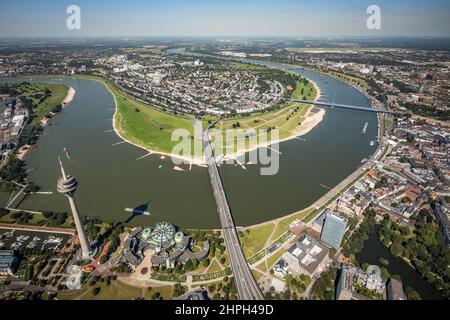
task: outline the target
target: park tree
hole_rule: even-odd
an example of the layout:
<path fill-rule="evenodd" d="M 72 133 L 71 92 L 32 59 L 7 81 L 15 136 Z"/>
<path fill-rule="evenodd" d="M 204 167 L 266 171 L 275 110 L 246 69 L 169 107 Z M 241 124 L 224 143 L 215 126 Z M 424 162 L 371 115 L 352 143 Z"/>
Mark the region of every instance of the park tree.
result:
<path fill-rule="evenodd" d="M 405 290 L 405 294 L 407 295 L 408 300 L 421 300 L 421 297 L 418 292 L 413 289 L 412 288 L 408 286 Z"/>
<path fill-rule="evenodd" d="M 94 296 L 98 295 L 100 293 L 101 289 L 100 287 L 93 287 L 91 291 Z"/>
<path fill-rule="evenodd" d="M 386 280 L 390 277 L 390 274 L 388 270 L 386 269 L 388 268 L 382 267 L 381 270 L 381 277 Z"/>
<path fill-rule="evenodd" d="M 153 300 L 157 300 L 159 299 L 161 295 L 160 296 L 160 292 L 157 291 L 155 292 L 151 295 L 151 299 Z"/>
<path fill-rule="evenodd" d="M 199 264 L 199 260 L 195 258 L 192 259 L 192 264 L 195 270 L 197 268 Z"/>
<path fill-rule="evenodd" d="M 35 192 L 37 192 L 40 188 L 39 186 L 32 182 L 29 182 L 26 187 L 25 186 L 24 192 L 27 194 Z"/>
<path fill-rule="evenodd" d="M 208 286 L 208 292 L 213 293 L 216 289 L 216 288 L 215 284 L 212 284 Z"/>
<path fill-rule="evenodd" d="M 186 261 L 184 265 L 184 269 L 187 271 L 193 271 L 195 269 L 193 263 L 191 259 L 190 259 Z"/>
<path fill-rule="evenodd" d="M 399 257 L 403 256 L 404 248 L 403 250 L 402 241 L 399 239 L 395 239 L 392 243 L 390 247 L 390 252 L 395 256 Z"/>
<path fill-rule="evenodd" d="M 334 258 L 335 254 L 336 256 L 337 250 L 335 248 L 331 248 L 329 251 L 329 257 L 330 259 Z"/>
<path fill-rule="evenodd" d="M 201 262 L 201 266 L 205 268 L 209 266 L 210 262 L 211 261 L 207 258 L 205 259 Z"/>
<path fill-rule="evenodd" d="M 175 298 L 185 293 L 185 289 L 180 283 L 176 283 L 174 286 L 173 293 L 172 292 L 172 297 Z"/>

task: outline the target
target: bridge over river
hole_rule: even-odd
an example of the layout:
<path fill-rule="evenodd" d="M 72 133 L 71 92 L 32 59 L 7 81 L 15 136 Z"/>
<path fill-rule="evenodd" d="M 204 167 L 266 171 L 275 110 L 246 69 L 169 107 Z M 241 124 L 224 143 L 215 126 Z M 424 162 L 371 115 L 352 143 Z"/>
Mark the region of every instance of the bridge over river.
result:
<path fill-rule="evenodd" d="M 324 107 L 337 108 L 353 110 L 361 111 L 378 113 L 393 114 L 398 114 L 398 112 L 383 109 L 377 108 L 370 108 L 364 107 L 345 104 L 340 104 L 331 102 L 321 101 L 300 100 L 298 99 L 292 99 L 288 100 L 291 102 L 302 103 L 310 104 L 314 105 L 318 107 Z"/>
<path fill-rule="evenodd" d="M 247 262 L 241 247 L 231 212 L 228 203 L 216 162 L 210 142 L 209 135 L 210 126 L 203 134 L 203 140 L 205 151 L 205 160 L 207 165 L 216 203 L 225 243 L 229 255 L 231 268 L 234 276 L 237 289 L 238 297 L 243 300 L 263 300 L 263 295 L 253 275 Z"/>

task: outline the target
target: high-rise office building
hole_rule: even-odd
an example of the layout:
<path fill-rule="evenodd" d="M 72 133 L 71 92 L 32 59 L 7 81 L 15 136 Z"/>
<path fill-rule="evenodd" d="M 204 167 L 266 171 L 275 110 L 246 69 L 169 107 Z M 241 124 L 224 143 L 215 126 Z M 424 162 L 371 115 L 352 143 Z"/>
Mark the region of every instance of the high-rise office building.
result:
<path fill-rule="evenodd" d="M 336 213 L 326 208 L 321 234 L 321 241 L 328 246 L 336 249 L 340 247 L 348 222 L 346 218 L 340 216 Z"/>

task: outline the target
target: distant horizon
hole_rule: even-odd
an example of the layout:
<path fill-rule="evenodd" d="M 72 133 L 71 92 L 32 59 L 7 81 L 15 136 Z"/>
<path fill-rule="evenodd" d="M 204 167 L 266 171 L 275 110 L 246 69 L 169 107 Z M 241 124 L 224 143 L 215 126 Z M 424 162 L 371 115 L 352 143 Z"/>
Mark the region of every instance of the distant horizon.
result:
<path fill-rule="evenodd" d="M 41 37 L 212 37 L 355 37 L 446 37 L 450 28 L 450 2 L 446 0 L 431 0 L 425 1 L 409 0 L 320 0 L 313 2 L 286 0 L 271 1 L 267 0 L 226 1 L 210 0 L 173 0 L 169 2 L 153 0 L 137 0 L 126 2 L 116 0 L 104 1 L 71 0 L 28 2 L 0 0 L 0 38 Z M 366 22 L 370 15 L 366 12 L 371 4 L 380 7 L 381 28 L 377 29 L 369 29 Z M 81 29 L 70 29 L 65 25 L 70 14 L 66 10 L 72 5 L 77 5 L 80 9 Z"/>
<path fill-rule="evenodd" d="M 423 35 L 393 35 L 381 36 L 359 35 L 347 35 L 335 36 L 331 35 L 311 36 L 279 35 L 202 35 L 151 35 L 147 36 L 125 35 L 72 35 L 60 36 L 54 35 L 56 36 L 0 36 L 0 39 L 4 39 L 8 40 L 13 39 L 31 39 L 29 40 L 38 39 L 43 39 L 41 40 L 50 39 L 70 40 L 95 39 L 116 39 L 120 40 L 137 39 L 180 39 L 184 38 L 203 39 L 265 39 L 274 40 L 278 39 L 303 40 L 309 40 L 324 39 L 322 40 L 339 39 L 378 40 L 398 38 L 401 39 L 430 39 L 450 40 L 450 35 L 439 35 L 435 36 Z"/>

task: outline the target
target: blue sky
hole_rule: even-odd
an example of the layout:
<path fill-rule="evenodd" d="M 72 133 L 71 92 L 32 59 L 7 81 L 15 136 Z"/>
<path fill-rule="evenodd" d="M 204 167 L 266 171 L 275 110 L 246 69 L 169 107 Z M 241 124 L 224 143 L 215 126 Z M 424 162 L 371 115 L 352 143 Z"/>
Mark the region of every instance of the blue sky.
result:
<path fill-rule="evenodd" d="M 450 1 L 446 0 L 369 0 L 274 0 L 270 1 L 260 0 L 157 0 L 153 1 L 85 0 L 0 0 L 0 37 L 67 36 L 360 36 L 450 36 Z M 369 30 L 366 26 L 366 8 L 373 3 L 381 7 L 381 30 Z M 81 30 L 68 30 L 65 23 L 68 16 L 65 9 L 74 3 L 81 8 Z"/>

